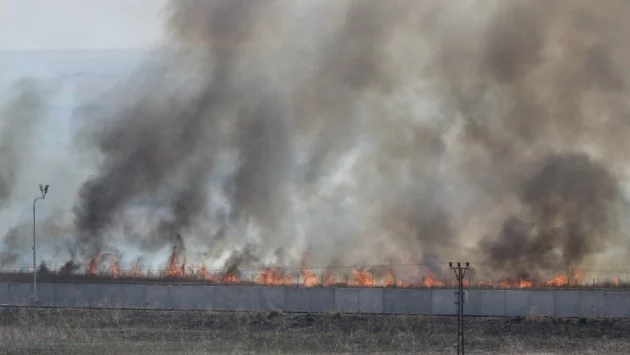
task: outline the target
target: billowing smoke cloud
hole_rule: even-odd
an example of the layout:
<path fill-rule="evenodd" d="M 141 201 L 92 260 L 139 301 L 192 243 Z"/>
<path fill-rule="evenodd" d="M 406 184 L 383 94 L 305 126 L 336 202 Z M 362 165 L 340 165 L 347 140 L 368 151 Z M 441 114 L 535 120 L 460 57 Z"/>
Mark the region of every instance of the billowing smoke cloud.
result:
<path fill-rule="evenodd" d="M 110 249 L 139 249 L 146 259 L 174 246 L 186 250 L 187 261 L 235 269 L 263 264 L 298 267 L 306 252 L 310 263 L 320 266 L 422 263 L 432 270 L 460 257 L 473 262 L 485 275 L 540 278 L 570 266 L 593 266 L 610 247 L 628 239 L 620 232 L 620 218 L 626 217 L 623 183 L 628 177 L 625 156 L 630 128 L 628 99 L 629 47 L 625 42 L 630 4 L 623 0 L 595 4 L 591 1 L 400 1 L 354 0 L 297 2 L 280 0 L 181 0 L 170 3 L 171 48 L 156 68 L 149 66 L 101 104 L 84 134 L 94 140 L 99 164 L 93 176 L 80 189 L 74 212 L 79 262 Z M 157 209 L 138 207 L 138 201 L 148 198 Z M 139 227 L 130 232 L 120 226 L 132 221 Z"/>
<path fill-rule="evenodd" d="M 539 168 L 542 155 L 575 150 L 603 156 L 612 142 L 605 132 L 588 133 L 598 116 L 588 111 L 598 106 L 609 120 L 622 122 L 625 108 L 619 95 L 624 89 L 623 73 L 615 74 L 615 26 L 624 26 L 624 21 L 605 11 L 595 18 L 588 3 L 501 3 L 471 8 L 487 20 L 468 25 L 457 23 L 464 10 L 432 2 L 386 4 L 374 1 L 321 2 L 308 8 L 279 2 L 222 1 L 173 3 L 171 24 L 176 40 L 204 52 L 199 93 L 190 98 L 165 100 L 168 105 L 138 99 L 122 109 L 112 129 L 101 133 L 101 150 L 105 158 L 99 174 L 83 188 L 76 221 L 84 243 L 100 248 L 102 230 L 114 222 L 111 218 L 136 196 L 157 193 L 166 184 L 171 184 L 171 217 L 160 222 L 142 245 L 157 247 L 170 243 L 177 233 L 213 246 L 213 235 L 195 235 L 194 222 L 208 208 L 209 190 L 219 191 L 229 205 L 227 217 L 203 216 L 229 234 L 219 250 L 235 248 L 264 260 L 279 249 L 311 247 L 314 262 L 378 263 L 383 261 L 439 263 L 453 253 L 453 245 L 461 244 L 470 237 L 456 227 L 485 214 L 487 207 L 515 199 Z M 571 233 L 571 243 L 558 242 L 546 248 L 570 254 L 561 265 L 548 265 L 534 260 L 524 268 L 550 270 L 571 261 L 578 263 L 598 248 L 578 248 L 570 243 L 586 244 L 587 233 Z M 309 22 L 296 23 L 293 17 L 309 12 L 314 19 L 328 19 L 326 29 Z M 231 171 L 217 174 L 219 156 L 234 157 Z M 497 258 L 490 237 L 482 242 L 490 263 Z M 534 216 L 544 204 L 522 201 Z M 459 195 L 448 190 L 459 183 L 466 191 Z M 615 220 L 598 226 L 600 241 L 608 235 L 600 233 Z M 313 45 L 305 46 L 295 33 L 301 33 Z M 417 52 L 402 47 L 424 44 Z M 513 256 L 515 260 L 530 259 L 527 254 Z M 499 233 L 490 224 L 484 233 Z M 605 161 L 602 169 L 614 168 Z M 480 206 L 472 203 L 481 195 Z"/>
<path fill-rule="evenodd" d="M 619 214 L 622 204 L 620 187 L 615 177 L 601 164 L 590 160 L 587 155 L 575 155 L 549 156 L 543 163 L 542 168 L 523 185 L 520 198 L 524 208 L 522 217 L 510 217 L 505 221 L 498 239 L 486 243 L 487 265 L 509 277 L 514 277 L 524 280 L 538 280 L 544 277 L 546 271 L 565 270 L 576 265 L 583 265 L 591 257 L 606 250 L 613 242 L 620 243 L 614 237 L 620 235 L 619 222 Z"/>
<path fill-rule="evenodd" d="M 463 172 L 481 196 L 476 208 L 483 208 L 485 199 L 489 204 L 499 204 L 510 210 L 498 237 L 482 241 L 485 266 L 512 277 L 539 278 L 570 266 L 592 267 L 594 258 L 614 242 L 619 243 L 620 207 L 624 198 L 619 179 L 628 161 L 618 154 L 627 146 L 622 136 L 628 134 L 627 74 L 622 61 L 628 58 L 628 47 L 619 42 L 618 33 L 628 29 L 628 21 L 619 18 L 616 12 L 629 6 L 622 2 L 612 2 L 601 9 L 586 1 L 549 3 L 534 1 L 504 3 L 498 6 L 483 38 L 481 52 L 473 58 L 474 66 L 451 67 L 453 75 L 446 85 L 463 124 L 461 138 L 467 150 L 456 158 L 463 162 Z"/>
<path fill-rule="evenodd" d="M 176 30 L 185 39 L 199 35 L 216 41 L 209 59 L 212 63 L 209 73 L 204 74 L 200 92 L 190 97 L 177 97 L 161 102 L 150 99 L 139 99 L 122 106 L 111 126 L 97 133 L 100 151 L 104 157 L 104 163 L 99 167 L 97 175 L 82 187 L 76 211 L 76 223 L 82 247 L 88 253 L 99 253 L 103 245 L 102 233 L 112 222 L 112 218 L 135 197 L 145 194 L 154 194 L 170 182 L 174 184 L 171 191 L 173 219 L 168 221 L 162 221 L 152 237 L 156 243 L 172 240 L 181 228 L 189 227 L 192 219 L 204 209 L 206 200 L 206 184 L 214 156 L 212 152 L 218 132 L 218 118 L 222 106 L 227 105 L 233 95 L 231 82 L 238 56 L 238 50 L 250 36 L 244 16 L 251 10 L 249 2 L 237 1 L 209 2 L 189 2 L 183 1 L 175 7 L 172 19 Z M 209 16 L 202 21 L 188 21 L 189 17 L 199 16 L 199 12 Z M 152 90 L 153 82 L 143 90 Z M 168 82 L 159 80 L 167 86 Z"/>

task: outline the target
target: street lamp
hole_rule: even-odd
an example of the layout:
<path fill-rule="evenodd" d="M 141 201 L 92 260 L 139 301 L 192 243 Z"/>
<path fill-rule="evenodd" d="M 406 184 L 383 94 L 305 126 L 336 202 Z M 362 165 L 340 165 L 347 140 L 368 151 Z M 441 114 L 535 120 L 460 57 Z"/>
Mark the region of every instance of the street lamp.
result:
<path fill-rule="evenodd" d="M 37 293 L 36 284 L 37 278 L 36 249 L 36 235 L 35 212 L 35 206 L 37 201 L 45 199 L 45 197 L 48 191 L 49 185 L 45 185 L 40 184 L 39 187 L 41 193 L 41 197 L 35 198 L 33 202 L 33 248 L 32 246 L 33 254 L 33 303 L 37 305 Z"/>

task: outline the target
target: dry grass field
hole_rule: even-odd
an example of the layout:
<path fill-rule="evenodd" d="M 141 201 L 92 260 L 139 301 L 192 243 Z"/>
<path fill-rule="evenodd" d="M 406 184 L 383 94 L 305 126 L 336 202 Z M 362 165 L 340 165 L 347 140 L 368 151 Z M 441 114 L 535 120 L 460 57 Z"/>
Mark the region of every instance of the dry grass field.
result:
<path fill-rule="evenodd" d="M 455 354 L 456 317 L 391 316 L 328 314 L 236 313 L 199 312 L 97 310 L 68 310 L 0 308 L 0 354 L 7 354 L 232 354 Z M 615 320 L 605 319 L 568 319 L 527 317 L 523 318 L 467 318 L 467 354 L 630 354 L 630 319 Z"/>

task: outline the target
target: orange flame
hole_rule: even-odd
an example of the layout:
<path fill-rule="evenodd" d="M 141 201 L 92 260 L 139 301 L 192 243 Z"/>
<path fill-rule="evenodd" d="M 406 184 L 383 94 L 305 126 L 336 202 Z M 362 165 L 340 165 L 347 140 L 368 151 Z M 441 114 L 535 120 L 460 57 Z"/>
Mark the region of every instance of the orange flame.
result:
<path fill-rule="evenodd" d="M 390 287 L 394 286 L 399 287 L 408 287 L 409 285 L 401 280 L 396 280 L 395 274 L 392 270 L 388 270 L 387 278 L 385 280 L 383 284 L 384 287 Z"/>
<path fill-rule="evenodd" d="M 447 286 L 447 280 L 440 280 L 434 272 L 429 271 L 419 280 L 415 282 L 404 281 L 397 278 L 392 269 L 388 270 L 386 274 L 381 277 L 363 268 L 353 269 L 348 276 L 335 275 L 331 268 L 319 275 L 307 268 L 304 256 L 299 273 L 289 274 L 277 267 L 266 267 L 259 270 L 257 275 L 248 280 L 244 280 L 237 269 L 231 269 L 221 273 L 211 273 L 204 264 L 186 266 L 186 258 L 183 252 L 184 263 L 180 263 L 178 250 L 173 249 L 166 266 L 158 276 L 169 278 L 182 278 L 201 279 L 216 283 L 232 284 L 246 282 L 269 286 L 292 285 L 301 285 L 305 287 L 328 286 L 339 284 L 360 287 L 421 287 L 434 288 Z M 585 275 L 574 266 L 570 266 L 567 273 L 558 274 L 548 280 L 542 281 L 535 281 L 528 279 L 489 281 L 478 281 L 474 286 L 485 288 L 503 288 L 512 289 L 539 287 L 573 287 L 581 285 Z M 150 272 L 141 273 L 141 263 L 138 259 L 129 272 L 122 272 L 119 260 L 109 254 L 96 254 L 89 262 L 85 269 L 85 275 L 95 275 L 99 273 L 99 269 L 103 256 L 111 261 L 109 267 L 101 272 L 105 275 L 113 278 L 130 277 L 152 277 Z M 613 277 L 612 281 L 602 282 L 601 285 L 621 285 L 620 277 Z M 58 270 L 58 274 L 65 275 L 72 272 L 67 270 L 67 265 Z M 452 287 L 456 286 L 456 282 L 450 277 L 448 285 Z M 473 286 L 468 278 L 464 282 L 465 287 Z"/>
<path fill-rule="evenodd" d="M 303 280 L 303 285 L 307 287 L 312 287 L 320 284 L 320 281 L 316 275 L 316 274 L 307 269 L 306 265 L 305 264 L 305 259 L 304 261 L 303 259 L 301 268 L 302 274 L 304 281 Z"/>
<path fill-rule="evenodd" d="M 169 259 L 169 263 L 167 269 L 164 274 L 165 277 L 174 278 L 180 278 L 185 276 L 185 262 L 179 267 L 179 258 L 177 254 L 177 249 L 173 247 L 173 251 Z"/>
<path fill-rule="evenodd" d="M 371 273 L 364 271 L 362 267 L 361 269 L 356 269 L 352 271 L 352 279 L 348 280 L 348 285 L 352 286 L 373 287 L 374 285 L 374 279 Z"/>
<path fill-rule="evenodd" d="M 94 275 L 96 272 L 101 258 L 100 254 L 96 254 L 89 262 L 85 272 L 88 275 Z"/>
<path fill-rule="evenodd" d="M 296 281 L 289 276 L 283 274 L 281 270 L 277 268 L 263 268 L 260 273 L 256 279 L 257 284 L 270 285 L 289 285 Z"/>
<path fill-rule="evenodd" d="M 502 288 L 510 288 L 508 289 L 515 288 L 529 288 L 534 286 L 534 284 L 532 281 L 524 280 L 511 281 L 509 280 L 502 280 L 497 284 Z"/>
<path fill-rule="evenodd" d="M 231 272 L 227 272 L 227 273 L 221 276 L 219 280 L 223 283 L 240 283 L 241 281 L 240 277 L 237 275 Z"/>
<path fill-rule="evenodd" d="M 431 272 L 428 272 L 424 279 L 422 283 L 424 287 L 444 287 L 445 283 L 442 281 L 437 279 L 435 275 Z"/>
<path fill-rule="evenodd" d="M 576 286 L 581 285 L 582 275 L 578 269 L 574 266 L 570 266 L 569 271 L 572 275 L 566 274 L 560 274 L 553 277 L 552 279 L 545 282 L 545 286 Z"/>

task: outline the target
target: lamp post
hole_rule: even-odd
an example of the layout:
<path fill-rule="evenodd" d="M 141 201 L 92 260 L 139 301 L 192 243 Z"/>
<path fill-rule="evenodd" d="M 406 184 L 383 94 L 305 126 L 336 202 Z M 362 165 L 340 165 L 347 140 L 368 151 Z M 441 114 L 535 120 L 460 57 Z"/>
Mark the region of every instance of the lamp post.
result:
<path fill-rule="evenodd" d="M 32 246 L 33 254 L 33 304 L 36 305 L 37 303 L 37 290 L 36 286 L 37 278 L 37 272 L 36 249 L 36 228 L 35 215 L 35 211 L 36 201 L 44 199 L 48 191 L 49 185 L 44 186 L 40 184 L 39 186 L 41 194 L 41 197 L 34 198 L 33 205 L 33 248 Z"/>

